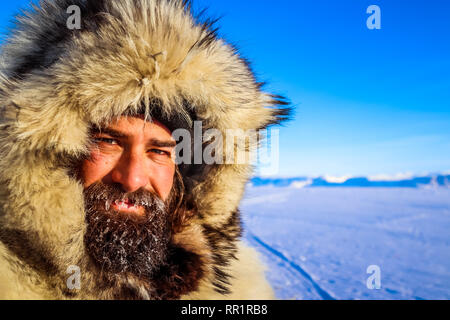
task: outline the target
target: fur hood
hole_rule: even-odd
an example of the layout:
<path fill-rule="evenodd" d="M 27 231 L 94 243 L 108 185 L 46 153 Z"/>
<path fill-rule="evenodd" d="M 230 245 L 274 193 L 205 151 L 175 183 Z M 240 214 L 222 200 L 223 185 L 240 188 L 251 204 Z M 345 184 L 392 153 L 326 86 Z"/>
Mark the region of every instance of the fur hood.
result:
<path fill-rule="evenodd" d="M 264 278 L 263 271 L 254 251 L 240 243 L 241 229 L 239 206 L 245 185 L 252 173 L 252 166 L 242 164 L 184 165 L 182 174 L 189 200 L 197 212 L 184 228 L 173 235 L 172 243 L 178 254 L 170 268 L 151 284 L 144 285 L 132 277 L 118 276 L 107 286 L 103 281 L 104 274 L 92 267 L 84 249 L 85 217 L 81 184 L 68 173 L 68 163 L 86 155 L 90 127 L 107 121 L 143 104 L 152 112 L 160 114 L 166 119 L 179 119 L 190 129 L 194 120 L 202 121 L 204 130 L 215 128 L 222 132 L 228 129 L 261 129 L 284 120 L 289 112 L 283 99 L 263 92 L 247 63 L 234 48 L 216 35 L 211 23 L 192 16 L 190 5 L 184 1 L 154 0 L 42 0 L 39 6 L 19 16 L 14 29 L 2 49 L 0 60 L 0 298 L 13 299 L 110 299 L 121 298 L 166 299 L 190 298 L 197 299 L 247 299 L 272 298 L 271 290 Z M 67 289 L 68 268 L 75 265 L 81 268 L 81 290 Z M 81 10 L 81 29 L 67 29 L 68 8 L 76 4 Z"/>

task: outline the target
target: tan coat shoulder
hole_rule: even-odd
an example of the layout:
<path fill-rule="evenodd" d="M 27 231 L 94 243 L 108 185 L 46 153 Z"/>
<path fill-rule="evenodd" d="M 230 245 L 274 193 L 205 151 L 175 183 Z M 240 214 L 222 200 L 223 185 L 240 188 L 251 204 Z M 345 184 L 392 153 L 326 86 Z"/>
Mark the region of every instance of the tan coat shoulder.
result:
<path fill-rule="evenodd" d="M 184 297 L 183 299 L 208 300 L 274 300 L 275 296 L 273 291 L 265 276 L 265 269 L 256 250 L 248 246 L 242 242 L 239 241 L 238 248 L 237 260 L 233 260 L 228 270 L 231 276 L 230 281 L 231 282 L 232 294 L 224 295 L 218 293 L 209 285 L 203 284 L 198 291 Z"/>
<path fill-rule="evenodd" d="M 22 263 L 18 258 L 11 254 L 4 244 L 0 242 L 0 300 L 33 300 L 52 299 L 49 293 L 43 288 L 38 276 L 36 273 Z"/>

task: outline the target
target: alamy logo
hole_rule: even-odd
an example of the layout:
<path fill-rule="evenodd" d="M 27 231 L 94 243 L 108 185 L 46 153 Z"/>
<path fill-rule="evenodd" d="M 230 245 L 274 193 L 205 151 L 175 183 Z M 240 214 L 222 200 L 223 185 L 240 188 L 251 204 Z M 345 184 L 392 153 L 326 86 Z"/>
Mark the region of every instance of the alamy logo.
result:
<path fill-rule="evenodd" d="M 375 5 L 370 5 L 367 9 L 367 14 L 371 14 L 368 18 L 366 24 L 368 29 L 372 30 L 375 29 L 381 29 L 381 10 L 379 6 Z"/>
<path fill-rule="evenodd" d="M 74 265 L 72 265 L 67 268 L 66 273 L 70 275 L 66 281 L 67 287 L 70 290 L 80 290 L 81 288 L 81 271 L 79 267 Z"/>
<path fill-rule="evenodd" d="M 180 128 L 173 131 L 172 136 L 178 142 L 175 149 L 176 158 L 175 161 L 177 165 L 184 164 L 236 164 L 234 165 L 245 164 L 258 165 L 259 175 L 273 175 L 278 173 L 279 167 L 279 129 L 248 130 L 238 129 L 227 129 L 222 131 L 213 128 L 203 131 L 203 125 L 202 121 L 194 121 L 193 132 L 183 128 Z"/>
<path fill-rule="evenodd" d="M 72 5 L 67 8 L 67 14 L 71 14 L 70 15 L 67 20 L 66 24 L 68 29 L 71 30 L 77 29 L 77 30 L 81 29 L 81 10 L 79 6 L 75 5 Z"/>
<path fill-rule="evenodd" d="M 371 265 L 366 269 L 367 274 L 371 274 L 367 279 L 366 284 L 367 288 L 371 290 L 376 289 L 380 289 L 381 287 L 381 270 L 379 266 L 377 265 Z"/>

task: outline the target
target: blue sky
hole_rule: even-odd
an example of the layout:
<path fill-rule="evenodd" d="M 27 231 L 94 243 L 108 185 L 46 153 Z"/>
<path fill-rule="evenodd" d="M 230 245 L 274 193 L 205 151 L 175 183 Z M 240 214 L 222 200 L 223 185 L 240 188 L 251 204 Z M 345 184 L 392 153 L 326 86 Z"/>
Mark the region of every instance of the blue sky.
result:
<path fill-rule="evenodd" d="M 388 0 L 379 1 L 351 0 L 338 1 L 264 0 L 232 0 L 224 1 L 196 0 L 193 8 L 208 7 L 211 14 L 222 17 L 218 24 L 221 28 L 220 34 L 239 48 L 245 57 L 251 60 L 259 80 L 268 82 L 266 89 L 287 96 L 295 106 L 294 120 L 280 129 L 280 176 L 305 175 L 372 175 L 381 174 L 439 172 L 450 170 L 450 2 L 445 0 L 416 1 Z M 4 31 L 13 13 L 28 1 L 17 0 L 0 4 L 0 32 Z M 381 30 L 369 30 L 366 26 L 367 6 L 377 4 L 381 10 Z"/>

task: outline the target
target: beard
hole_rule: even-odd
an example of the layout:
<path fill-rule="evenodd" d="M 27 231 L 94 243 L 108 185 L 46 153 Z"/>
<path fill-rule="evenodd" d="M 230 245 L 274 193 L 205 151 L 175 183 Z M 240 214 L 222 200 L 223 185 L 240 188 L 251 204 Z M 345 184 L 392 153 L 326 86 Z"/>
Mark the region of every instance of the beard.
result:
<path fill-rule="evenodd" d="M 167 203 L 151 192 L 141 189 L 131 193 L 124 192 L 119 184 L 106 184 L 99 182 L 87 187 L 84 191 L 85 207 L 87 228 L 84 240 L 86 250 L 95 263 L 103 270 L 114 273 L 130 273 L 141 278 L 149 278 L 165 265 L 167 260 L 169 244 L 171 239 L 170 205 L 173 191 L 169 197 Z M 111 206 L 112 202 L 126 200 L 130 203 L 144 208 L 145 214 L 141 215 L 130 214 L 115 210 Z"/>

